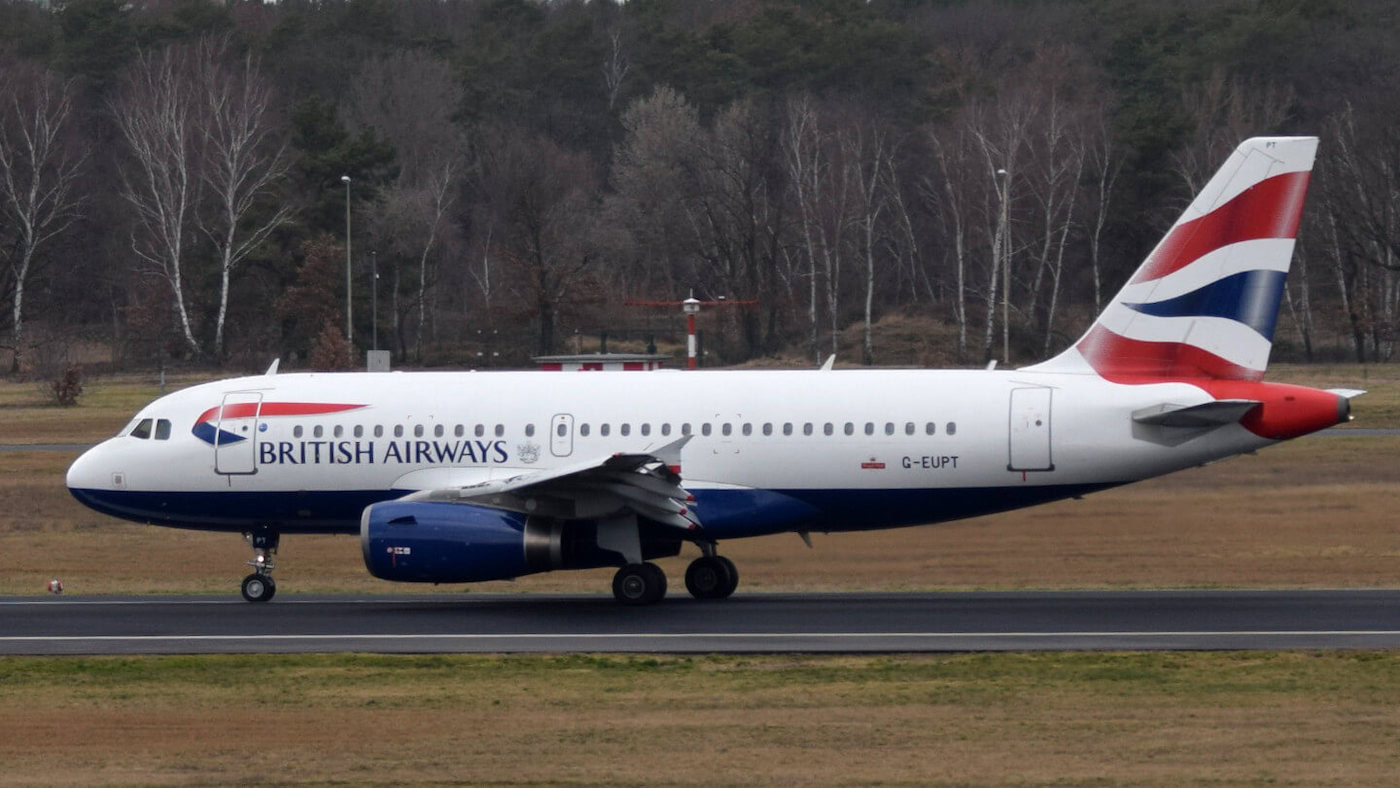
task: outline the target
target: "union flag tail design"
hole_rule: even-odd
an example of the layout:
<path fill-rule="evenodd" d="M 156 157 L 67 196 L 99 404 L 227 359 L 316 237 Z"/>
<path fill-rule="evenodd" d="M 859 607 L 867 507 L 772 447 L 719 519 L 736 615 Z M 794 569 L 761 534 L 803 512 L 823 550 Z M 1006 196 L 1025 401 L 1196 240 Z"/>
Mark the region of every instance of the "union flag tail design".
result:
<path fill-rule="evenodd" d="M 1096 373 L 1105 378 L 1123 383 L 1189 379 L 1260 380 L 1264 374 L 1317 145 L 1314 137 L 1251 138 L 1241 143 L 1081 339 L 1062 354 L 1029 370 Z"/>

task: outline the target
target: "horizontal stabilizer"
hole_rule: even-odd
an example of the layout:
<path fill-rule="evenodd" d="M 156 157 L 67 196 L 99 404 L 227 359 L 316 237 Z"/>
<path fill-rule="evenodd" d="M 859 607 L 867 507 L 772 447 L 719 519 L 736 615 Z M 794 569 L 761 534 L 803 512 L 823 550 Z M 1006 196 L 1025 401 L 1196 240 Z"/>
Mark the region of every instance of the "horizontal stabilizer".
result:
<path fill-rule="evenodd" d="M 1200 428 L 1211 428 L 1238 422 L 1252 409 L 1261 403 L 1255 400 L 1227 399 L 1190 406 L 1184 406 L 1166 403 L 1135 411 L 1132 416 L 1133 421 L 1143 424 L 1171 427 Z"/>

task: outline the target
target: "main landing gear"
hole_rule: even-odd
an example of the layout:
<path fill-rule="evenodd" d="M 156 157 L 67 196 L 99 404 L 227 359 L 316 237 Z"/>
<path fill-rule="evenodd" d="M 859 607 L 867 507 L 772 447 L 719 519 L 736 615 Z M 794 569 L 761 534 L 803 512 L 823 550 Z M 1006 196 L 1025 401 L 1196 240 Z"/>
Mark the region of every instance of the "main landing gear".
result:
<path fill-rule="evenodd" d="M 276 592 L 276 585 L 270 573 L 276 567 L 271 557 L 277 552 L 280 536 L 278 532 L 266 528 L 244 533 L 244 539 L 253 547 L 254 559 L 246 563 L 255 570 L 243 579 L 241 589 L 243 598 L 250 602 L 266 602 L 272 599 Z"/>
<path fill-rule="evenodd" d="M 714 543 L 703 543 L 700 547 L 705 554 L 693 561 L 686 570 L 685 585 L 690 594 L 697 599 L 704 600 L 724 599 L 732 595 L 738 586 L 739 572 L 732 561 L 717 554 Z M 613 579 L 613 592 L 618 601 L 626 605 L 639 606 L 653 604 L 664 598 L 667 588 L 667 580 L 663 571 L 653 563 L 628 563 L 619 569 Z"/>

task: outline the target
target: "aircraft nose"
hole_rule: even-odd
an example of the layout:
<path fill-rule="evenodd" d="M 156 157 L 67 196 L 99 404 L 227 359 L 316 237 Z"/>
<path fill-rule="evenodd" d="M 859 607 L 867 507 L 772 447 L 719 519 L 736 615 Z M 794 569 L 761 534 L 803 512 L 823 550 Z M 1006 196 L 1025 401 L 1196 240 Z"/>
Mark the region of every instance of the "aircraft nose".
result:
<path fill-rule="evenodd" d="M 103 443 L 87 450 L 70 465 L 66 475 L 66 485 L 70 491 L 97 489 L 104 489 L 110 486 L 111 481 L 109 477 L 108 469 L 104 468 L 102 458 L 103 450 Z"/>

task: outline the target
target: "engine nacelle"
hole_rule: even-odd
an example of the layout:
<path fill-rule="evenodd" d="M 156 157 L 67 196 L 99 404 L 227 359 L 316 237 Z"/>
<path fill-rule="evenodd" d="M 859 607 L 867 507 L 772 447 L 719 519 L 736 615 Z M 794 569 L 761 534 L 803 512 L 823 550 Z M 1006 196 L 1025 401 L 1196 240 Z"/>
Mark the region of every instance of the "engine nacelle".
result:
<path fill-rule="evenodd" d="M 524 548 L 527 517 L 521 514 L 483 507 L 445 503 L 403 502 L 385 502 L 369 506 L 362 515 L 361 538 L 365 563 L 371 574 L 382 579 L 411 582 L 467 582 L 506 579 L 552 568 L 548 565 L 531 567 Z"/>
<path fill-rule="evenodd" d="M 361 543 L 366 567 L 374 577 L 404 582 L 454 583 L 509 579 L 529 574 L 557 569 L 593 568 L 620 564 L 619 554 L 597 547 L 596 524 L 590 521 L 560 522 L 471 504 L 391 501 L 368 506 L 361 517 Z M 678 554 L 681 545 L 676 537 L 644 528 L 640 540 L 644 559 Z"/>

